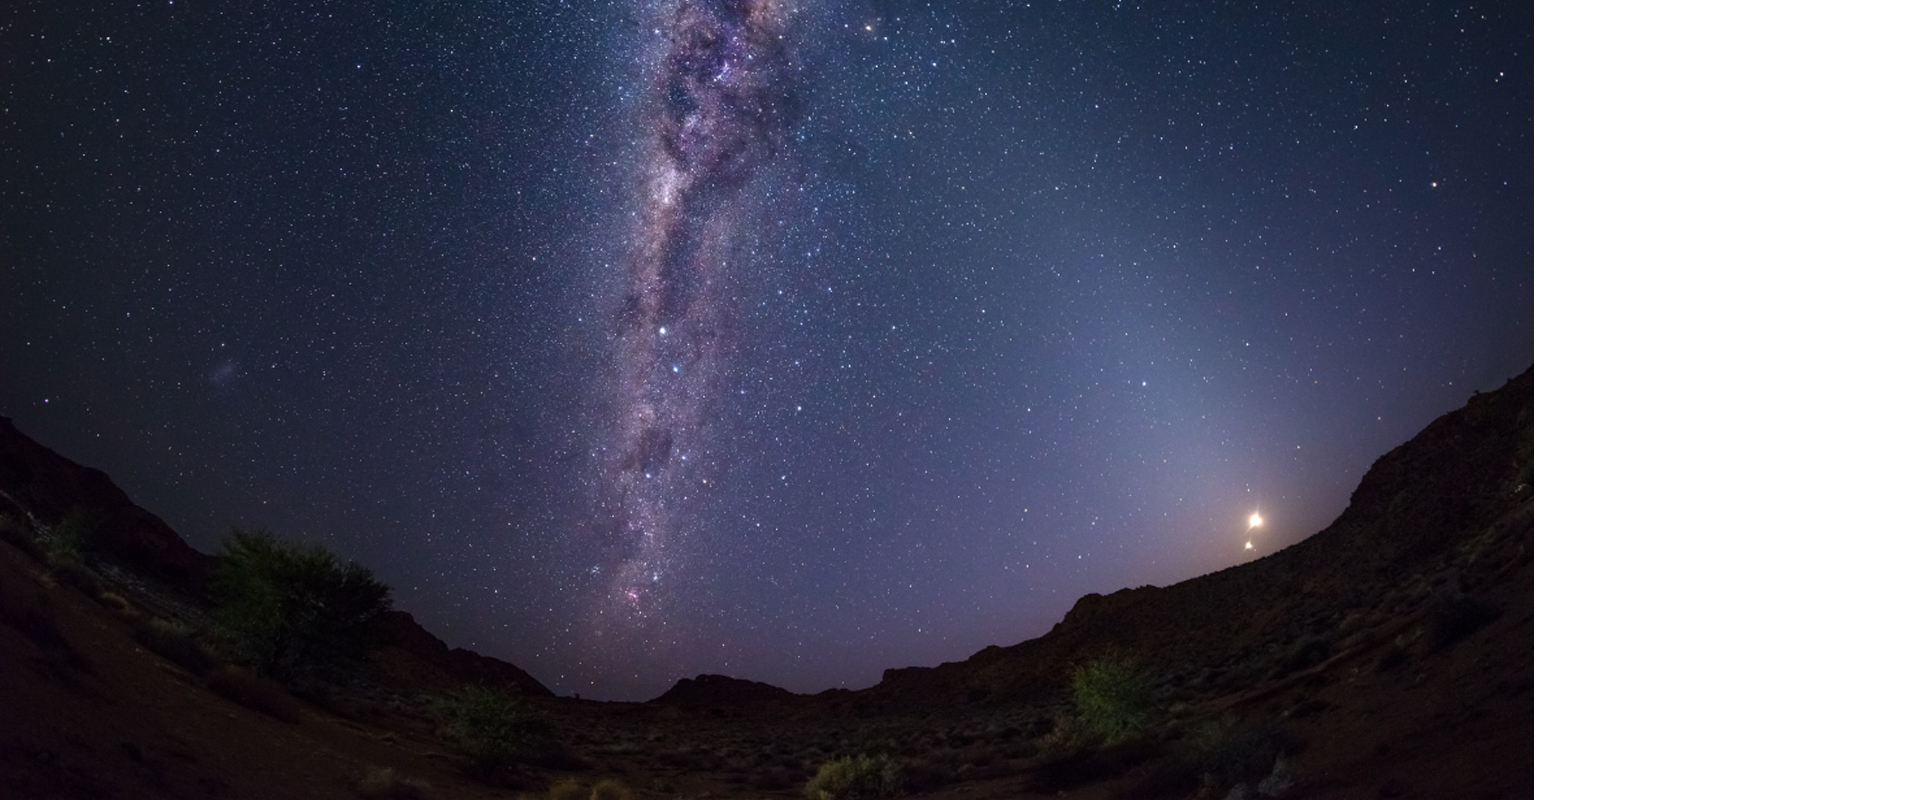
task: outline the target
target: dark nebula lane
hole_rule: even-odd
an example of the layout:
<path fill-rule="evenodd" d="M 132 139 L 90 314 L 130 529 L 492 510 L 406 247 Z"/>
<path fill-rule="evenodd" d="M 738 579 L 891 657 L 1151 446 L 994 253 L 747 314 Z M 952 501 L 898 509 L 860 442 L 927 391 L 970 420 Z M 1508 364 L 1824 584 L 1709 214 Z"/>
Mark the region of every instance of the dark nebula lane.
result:
<path fill-rule="evenodd" d="M 0 8 L 0 412 L 47 446 L 106 473 L 205 552 L 235 526 L 263 526 L 369 565 L 411 614 L 450 644 L 513 661 L 562 694 L 644 701 L 685 677 L 715 672 L 803 691 L 872 685 L 887 668 L 933 665 L 1043 634 L 1086 593 L 1175 582 L 1274 552 L 1330 523 L 1370 463 L 1478 390 L 1492 390 L 1533 363 L 1533 5 L 1525 2 L 898 2 L 894 0 L 474 0 L 459 3 L 205 4 L 99 0 L 16 0 Z"/>
<path fill-rule="evenodd" d="M 668 41 L 636 126 L 644 148 L 635 190 L 640 196 L 637 230 L 633 230 L 626 292 L 618 319 L 616 462 L 609 482 L 621 561 L 613 598 L 631 612 L 625 624 L 655 616 L 673 566 L 675 539 L 688 529 L 675 521 L 717 468 L 709 424 L 739 346 L 746 260 L 741 227 L 748 214 L 745 188 L 774 153 L 792 118 L 789 62 L 782 43 L 782 4 L 765 0 L 720 0 L 673 4 L 660 23 Z"/>

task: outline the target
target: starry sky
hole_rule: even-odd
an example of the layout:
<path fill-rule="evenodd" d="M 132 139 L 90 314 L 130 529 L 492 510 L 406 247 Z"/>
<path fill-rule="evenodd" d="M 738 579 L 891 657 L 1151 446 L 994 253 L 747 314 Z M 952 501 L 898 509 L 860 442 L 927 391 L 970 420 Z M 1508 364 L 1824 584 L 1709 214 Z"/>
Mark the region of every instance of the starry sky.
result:
<path fill-rule="evenodd" d="M 0 10 L 0 413 L 66 456 L 101 469 L 205 552 L 235 525 L 263 526 L 365 563 L 395 588 L 396 603 L 450 643 L 514 661 L 561 694 L 646 700 L 682 677 L 716 672 L 804 691 L 872 685 L 885 667 L 934 664 L 1044 634 L 1082 594 L 1183 580 L 1272 552 L 1330 523 L 1373 458 L 1533 363 L 1533 12 L 1530 3 L 655 1 L 216 4 L 23 0 Z"/>

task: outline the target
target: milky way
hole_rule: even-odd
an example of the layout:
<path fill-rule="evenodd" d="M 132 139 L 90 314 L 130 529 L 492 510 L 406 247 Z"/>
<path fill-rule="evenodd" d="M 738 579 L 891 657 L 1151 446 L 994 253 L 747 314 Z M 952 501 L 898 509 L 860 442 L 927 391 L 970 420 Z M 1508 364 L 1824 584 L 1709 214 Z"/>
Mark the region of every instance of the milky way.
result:
<path fill-rule="evenodd" d="M 704 493 L 718 469 L 712 430 L 716 397 L 724 390 L 731 356 L 741 347 L 740 316 L 745 299 L 743 268 L 750 255 L 743 230 L 745 189 L 776 149 L 780 135 L 790 122 L 787 59 L 782 43 L 785 9 L 770 0 L 719 0 L 715 2 L 682 2 L 668 9 L 659 27 L 667 42 L 636 126 L 645 141 L 642 171 L 634 188 L 640 197 L 622 308 L 618 314 L 618 423 L 611 491 L 621 566 L 616 571 L 615 601 L 644 619 L 658 613 L 686 506 Z"/>
<path fill-rule="evenodd" d="M 64 0 L 5 4 L 0 22 L 0 413 L 61 454 L 100 469 L 205 552 L 237 524 L 324 545 L 373 569 L 404 609 L 449 643 L 515 662 L 558 692 L 640 701 L 686 677 L 716 672 L 804 691 L 871 685 L 887 668 L 934 665 L 1045 633 L 1086 593 L 1177 581 L 1266 554 L 1331 522 L 1374 457 L 1533 363 L 1533 3 L 900 3 L 887 0 L 619 0 L 301 5 Z"/>

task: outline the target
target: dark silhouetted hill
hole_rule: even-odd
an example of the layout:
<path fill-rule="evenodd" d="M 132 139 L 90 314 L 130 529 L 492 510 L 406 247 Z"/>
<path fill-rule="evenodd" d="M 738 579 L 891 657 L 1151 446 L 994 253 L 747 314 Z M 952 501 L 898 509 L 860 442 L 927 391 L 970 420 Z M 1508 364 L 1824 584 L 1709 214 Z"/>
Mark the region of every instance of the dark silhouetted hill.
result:
<path fill-rule="evenodd" d="M 707 707 L 737 707 L 757 705 L 794 698 L 795 693 L 766 683 L 737 679 L 719 675 L 704 674 L 692 679 L 680 679 L 664 694 L 652 702 L 667 705 Z"/>
<path fill-rule="evenodd" d="M 121 568 L 128 577 L 152 579 L 143 586 L 162 604 L 176 609 L 206 606 L 205 585 L 216 559 L 189 547 L 177 533 L 156 516 L 137 505 L 102 471 L 78 465 L 26 436 L 8 418 L 0 417 L 0 513 L 10 512 L 51 525 L 84 508 L 99 517 L 93 547 L 99 560 Z M 532 694 L 551 695 L 545 686 L 515 665 L 462 648 L 452 648 L 418 624 L 409 613 L 394 611 L 383 614 L 374 624 L 376 643 L 392 651 L 379 658 L 411 683 L 434 687 L 473 682 L 507 686 Z"/>
<path fill-rule="evenodd" d="M 1021 797 L 1078 800 L 1121 798 L 1520 798 L 1533 796 L 1533 375 L 1531 369 L 1492 393 L 1478 394 L 1375 462 L 1329 528 L 1273 555 L 1166 587 L 1141 587 L 1082 597 L 1047 635 L 943 665 L 887 670 L 878 686 L 800 696 L 766 684 L 714 675 L 685 679 L 650 703 L 604 703 L 556 697 L 515 665 L 448 646 L 400 611 L 377 620 L 371 673 L 333 688 L 309 686 L 295 697 L 219 670 L 180 632 L 205 621 L 203 587 L 212 562 L 127 498 L 105 475 L 69 462 L 0 420 L 0 649 L 0 797 L 512 797 L 555 781 L 618 776 L 652 796 L 792 797 L 815 771 L 839 756 L 882 754 L 897 760 L 910 793 L 935 798 Z M 443 734 L 430 696 L 472 681 L 517 688 L 539 712 L 537 727 L 552 745 L 539 758 L 479 776 Z M 1068 683 L 1074 667 L 1104 656 L 1130 660 L 1149 677 L 1153 714 L 1137 740 L 1100 750 L 1076 749 L 1055 733 L 1071 712 Z M 100 515 L 95 569 L 53 559 L 36 533 L 81 507 Z M 1216 773 L 1236 757 L 1238 777 Z"/>

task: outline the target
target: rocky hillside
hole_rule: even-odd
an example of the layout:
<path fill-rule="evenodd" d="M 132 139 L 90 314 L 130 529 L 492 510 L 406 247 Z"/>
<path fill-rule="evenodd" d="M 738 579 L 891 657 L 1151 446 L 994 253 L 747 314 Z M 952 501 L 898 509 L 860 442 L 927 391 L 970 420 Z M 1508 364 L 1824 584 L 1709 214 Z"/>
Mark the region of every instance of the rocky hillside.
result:
<path fill-rule="evenodd" d="M 348 684 L 285 688 L 213 662 L 187 640 L 204 630 L 209 556 L 194 551 L 98 472 L 69 462 L 0 421 L 0 797 L 513 797 L 573 781 L 621 780 L 632 797 L 799 797 L 808 779 L 842 756 L 876 755 L 892 766 L 887 790 L 934 798 L 1020 797 L 1080 800 L 1143 798 L 1516 798 L 1533 796 L 1533 381 L 1531 370 L 1441 418 L 1372 465 L 1342 515 L 1324 531 L 1277 554 L 1167 587 L 1143 587 L 1083 597 L 1048 635 L 936 667 L 889 670 L 876 687 L 801 695 L 751 681 L 703 674 L 646 703 L 605 703 L 556 697 L 514 665 L 447 646 L 400 611 L 380 618 L 369 673 Z M 513 688 L 537 724 L 523 732 L 542 743 L 483 769 L 437 719 L 436 704 L 471 682 Z M 1127 739 L 1100 743 L 1073 732 L 1072 670 L 1100 658 L 1132 663 L 1149 701 L 1143 726 Z M 95 514 L 98 532 L 85 567 L 51 556 L 46 531 L 81 508 Z"/>
<path fill-rule="evenodd" d="M 1509 579 L 1531 560 L 1533 480 L 1532 370 L 1495 392 L 1475 395 L 1465 407 L 1441 417 L 1409 441 L 1378 459 L 1361 481 L 1344 513 L 1327 529 L 1295 545 L 1252 562 L 1162 588 L 1144 587 L 1082 597 L 1048 635 L 1009 647 L 989 647 L 964 662 L 889 671 L 871 694 L 905 704 L 914 698 L 953 694 L 977 698 L 1031 699 L 1058 692 L 1067 666 L 1099 653 L 1125 653 L 1145 661 L 1168 682 L 1241 684 L 1269 677 L 1359 643 L 1361 633 L 1416 612 L 1443 613 L 1470 606 L 1491 582 Z"/>
<path fill-rule="evenodd" d="M 25 435 L 8 418 L 0 417 L 0 514 L 52 526 L 82 510 L 94 517 L 91 553 L 107 575 L 125 585 L 114 587 L 172 616 L 195 616 L 206 607 L 206 582 L 215 561 L 211 555 L 195 551 L 161 519 L 137 505 L 103 472 L 76 464 Z M 474 681 L 510 685 L 535 694 L 551 694 L 547 688 L 515 665 L 461 648 L 450 648 L 403 611 L 392 611 L 375 621 L 381 662 L 400 672 L 408 683 L 442 686 Z"/>
<path fill-rule="evenodd" d="M 1176 584 L 1085 596 L 1048 635 L 935 667 L 888 670 L 879 686 L 785 698 L 742 682 L 709 676 L 646 705 L 570 703 L 573 736 L 591 751 L 626 754 L 648 731 L 675 730 L 677 743 L 653 753 L 607 760 L 660 781 L 690 773 L 727 775 L 742 785 L 789 788 L 836 752 L 889 752 L 905 761 L 910 792 L 937 797 L 1198 798 L 1515 798 L 1532 796 L 1533 685 L 1533 378 L 1531 370 L 1439 419 L 1371 466 L 1344 513 L 1324 532 L 1262 559 Z M 1155 720 L 1142 740 L 1089 754 L 1061 748 L 1058 725 L 1074 713 L 1068 685 L 1075 667 L 1103 657 L 1131 660 L 1150 676 Z"/>

